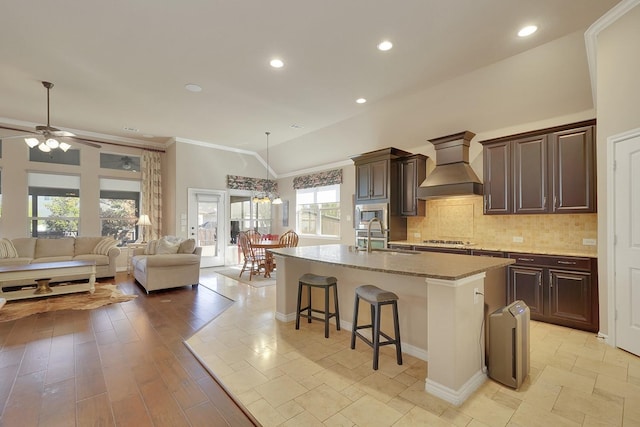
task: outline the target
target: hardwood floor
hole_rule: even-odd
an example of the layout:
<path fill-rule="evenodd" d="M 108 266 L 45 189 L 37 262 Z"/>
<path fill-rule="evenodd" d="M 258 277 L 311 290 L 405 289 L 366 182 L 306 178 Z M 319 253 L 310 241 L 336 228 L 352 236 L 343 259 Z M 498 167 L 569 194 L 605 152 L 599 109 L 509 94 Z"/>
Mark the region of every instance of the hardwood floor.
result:
<path fill-rule="evenodd" d="M 148 295 L 125 273 L 119 273 L 115 280 L 123 292 L 139 294 L 138 298 L 125 303 L 113 304 L 93 310 L 61 311 L 36 315 L 0 324 L 0 426 L 234 426 L 252 426 L 257 424 L 242 411 L 185 347 L 183 341 L 229 306 L 231 301 L 203 286 L 156 292 Z"/>

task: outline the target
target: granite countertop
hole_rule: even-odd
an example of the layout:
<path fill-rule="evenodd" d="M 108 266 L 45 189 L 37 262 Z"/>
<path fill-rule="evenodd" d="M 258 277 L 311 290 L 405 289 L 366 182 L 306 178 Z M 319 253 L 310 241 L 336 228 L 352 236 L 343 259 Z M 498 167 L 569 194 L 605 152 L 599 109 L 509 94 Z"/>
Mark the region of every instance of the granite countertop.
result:
<path fill-rule="evenodd" d="M 597 258 L 597 255 L 587 251 L 582 252 L 580 251 L 554 250 L 536 248 L 520 247 L 502 247 L 483 244 L 467 244 L 461 245 L 439 244 L 434 244 L 415 241 L 392 241 L 388 243 L 394 245 L 418 246 L 439 248 L 451 248 L 475 250 L 498 251 L 508 253 L 521 253 L 560 256 L 570 256 L 592 258 Z"/>
<path fill-rule="evenodd" d="M 477 257 L 465 255 L 425 252 L 382 250 L 374 250 L 369 253 L 348 245 L 320 245 L 318 246 L 305 246 L 290 248 L 271 249 L 272 254 L 288 257 L 298 258 L 328 264 L 372 271 L 378 271 L 386 273 L 407 275 L 448 280 L 456 280 L 493 269 L 507 266 L 516 261 L 506 258 Z"/>

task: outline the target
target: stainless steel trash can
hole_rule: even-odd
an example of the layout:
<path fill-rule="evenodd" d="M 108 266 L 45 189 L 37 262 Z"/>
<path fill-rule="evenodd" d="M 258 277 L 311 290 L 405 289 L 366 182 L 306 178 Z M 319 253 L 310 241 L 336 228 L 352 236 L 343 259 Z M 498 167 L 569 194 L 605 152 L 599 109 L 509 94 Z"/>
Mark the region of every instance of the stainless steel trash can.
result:
<path fill-rule="evenodd" d="M 529 373 L 530 363 L 530 335 L 529 331 L 530 311 L 527 305 L 522 301 L 518 300 L 490 314 L 489 321 L 489 350 L 488 355 L 489 377 L 509 387 L 519 388 Z"/>

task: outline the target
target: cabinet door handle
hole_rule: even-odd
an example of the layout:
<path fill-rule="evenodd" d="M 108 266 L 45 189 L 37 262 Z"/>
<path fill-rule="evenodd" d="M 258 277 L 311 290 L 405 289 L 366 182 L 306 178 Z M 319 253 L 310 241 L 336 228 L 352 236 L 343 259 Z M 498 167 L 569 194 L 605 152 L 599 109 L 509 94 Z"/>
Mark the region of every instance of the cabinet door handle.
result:
<path fill-rule="evenodd" d="M 547 204 L 547 198 L 545 195 L 543 198 L 543 208 L 547 209 L 546 208 Z"/>
<path fill-rule="evenodd" d="M 557 198 L 558 197 L 554 196 L 554 208 L 557 209 L 559 207 L 558 204 Z"/>
<path fill-rule="evenodd" d="M 577 263 L 573 261 L 566 261 L 558 260 L 557 262 L 558 264 L 571 265 L 576 265 Z"/>
<path fill-rule="evenodd" d="M 487 195 L 484 195 L 484 207 L 485 213 L 488 209 L 488 200 Z"/>
<path fill-rule="evenodd" d="M 539 275 L 538 278 L 538 284 L 540 288 L 542 285 L 542 275 Z"/>
<path fill-rule="evenodd" d="M 517 258 L 518 261 L 532 262 L 535 261 L 533 258 Z"/>

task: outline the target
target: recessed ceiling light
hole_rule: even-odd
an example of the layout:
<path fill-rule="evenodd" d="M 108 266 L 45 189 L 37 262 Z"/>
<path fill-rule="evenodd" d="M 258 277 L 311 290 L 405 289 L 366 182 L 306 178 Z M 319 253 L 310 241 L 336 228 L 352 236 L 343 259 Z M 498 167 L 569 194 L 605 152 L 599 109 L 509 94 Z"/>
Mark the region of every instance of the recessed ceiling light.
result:
<path fill-rule="evenodd" d="M 386 51 L 390 50 L 393 46 L 392 42 L 388 41 L 389 40 L 384 40 L 377 45 L 377 48 L 381 51 Z"/>
<path fill-rule="evenodd" d="M 191 83 L 185 85 L 185 89 L 191 92 L 200 92 L 202 91 L 202 87 L 196 84 Z"/>
<path fill-rule="evenodd" d="M 361 104 L 363 104 L 367 102 L 368 101 L 364 98 L 358 98 L 356 101 L 356 103 Z"/>
<path fill-rule="evenodd" d="M 538 28 L 534 25 L 524 26 L 518 33 L 518 37 L 526 37 L 536 32 Z"/>
<path fill-rule="evenodd" d="M 270 65 L 274 68 L 281 68 L 284 66 L 284 62 L 282 60 L 275 58 L 277 59 L 273 59 L 270 61 Z"/>

